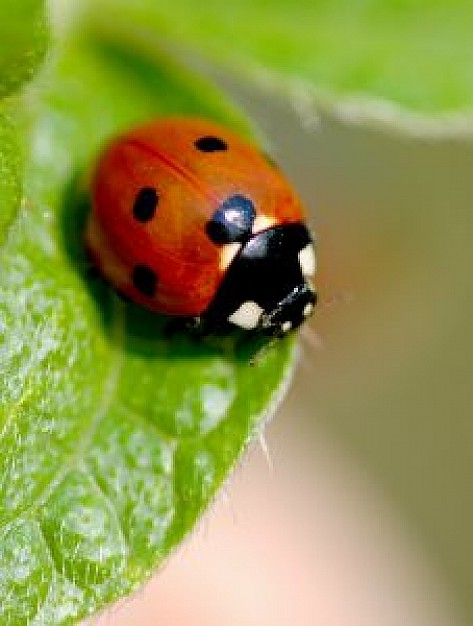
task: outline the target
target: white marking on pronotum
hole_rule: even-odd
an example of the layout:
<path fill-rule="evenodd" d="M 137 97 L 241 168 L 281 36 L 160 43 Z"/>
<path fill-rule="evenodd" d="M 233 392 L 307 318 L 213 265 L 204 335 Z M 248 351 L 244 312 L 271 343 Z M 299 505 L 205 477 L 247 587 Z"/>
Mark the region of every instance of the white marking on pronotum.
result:
<path fill-rule="evenodd" d="M 292 329 L 292 324 L 290 321 L 286 321 L 282 323 L 281 328 L 282 332 L 286 333 L 287 332 Z"/>
<path fill-rule="evenodd" d="M 247 301 L 240 306 L 234 313 L 229 316 L 228 320 L 232 323 L 245 329 L 250 330 L 256 328 L 260 320 L 263 309 L 258 304 L 253 301 Z"/>
<path fill-rule="evenodd" d="M 276 224 L 276 220 L 263 214 L 256 217 L 253 223 L 252 232 L 254 234 L 269 228 Z"/>
<path fill-rule="evenodd" d="M 314 307 L 312 303 L 310 302 L 306 304 L 303 310 L 303 315 L 304 317 L 308 317 L 312 314 Z"/>
<path fill-rule="evenodd" d="M 315 274 L 316 268 L 316 261 L 314 248 L 312 243 L 309 243 L 299 252 L 298 257 L 302 272 L 304 276 L 311 276 Z"/>
<path fill-rule="evenodd" d="M 235 242 L 224 245 L 221 250 L 219 267 L 221 271 L 225 271 L 229 266 L 235 257 L 241 249 L 241 243 Z"/>

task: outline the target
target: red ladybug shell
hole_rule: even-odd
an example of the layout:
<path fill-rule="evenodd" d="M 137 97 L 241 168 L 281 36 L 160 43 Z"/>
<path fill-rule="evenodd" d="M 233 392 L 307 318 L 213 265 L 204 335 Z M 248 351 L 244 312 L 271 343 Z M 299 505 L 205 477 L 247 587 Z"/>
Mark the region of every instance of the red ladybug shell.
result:
<path fill-rule="evenodd" d="M 305 221 L 304 211 L 298 198 L 281 174 L 256 147 L 228 129 L 209 121 L 190 118 L 169 118 L 157 120 L 134 129 L 113 140 L 105 149 L 98 162 L 92 182 L 92 209 L 86 232 L 86 242 L 93 258 L 102 273 L 117 290 L 143 306 L 167 314 L 198 317 L 208 307 L 225 275 L 235 250 L 231 245 L 216 245 L 207 234 L 206 226 L 217 208 L 229 197 L 240 196 L 251 199 L 256 212 L 252 233 L 258 232 L 272 226 Z"/>

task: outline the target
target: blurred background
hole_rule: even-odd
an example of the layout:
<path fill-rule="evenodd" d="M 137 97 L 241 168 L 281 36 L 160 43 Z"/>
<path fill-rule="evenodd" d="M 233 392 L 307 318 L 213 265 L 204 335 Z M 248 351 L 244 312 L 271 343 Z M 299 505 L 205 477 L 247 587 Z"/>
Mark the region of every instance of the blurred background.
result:
<path fill-rule="evenodd" d="M 302 332 L 299 365 L 290 393 L 265 434 L 271 463 L 256 444 L 199 528 L 144 589 L 92 622 L 97 625 L 226 626 L 463 626 L 473 621 L 473 501 L 470 484 L 473 473 L 472 371 L 470 354 L 473 312 L 471 274 L 472 260 L 473 146 L 470 139 L 412 137 L 321 112 L 319 116 L 295 96 L 291 105 L 267 93 L 233 83 L 215 71 L 210 73 L 248 112 L 273 142 L 273 154 L 297 186 L 310 211 L 319 242 L 319 284 L 322 302 L 307 334 Z"/>

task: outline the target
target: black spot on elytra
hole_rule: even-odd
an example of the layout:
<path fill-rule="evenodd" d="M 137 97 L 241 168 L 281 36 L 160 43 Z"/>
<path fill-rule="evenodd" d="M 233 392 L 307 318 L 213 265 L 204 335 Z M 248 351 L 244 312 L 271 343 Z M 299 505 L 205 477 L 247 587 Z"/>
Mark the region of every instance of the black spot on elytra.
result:
<path fill-rule="evenodd" d="M 206 232 L 208 236 L 214 243 L 219 245 L 234 242 L 242 242 L 250 235 L 256 214 L 256 212 L 253 202 L 245 196 L 237 194 L 228 198 L 218 206 L 212 217 L 206 224 Z"/>
<path fill-rule="evenodd" d="M 212 136 L 205 136 L 201 137 L 194 142 L 195 147 L 202 152 L 206 152 L 227 151 L 228 147 L 227 143 L 222 139 L 218 137 Z"/>
<path fill-rule="evenodd" d="M 151 220 L 154 216 L 156 212 L 159 200 L 159 197 L 155 189 L 151 187 L 144 187 L 137 193 L 133 207 L 133 215 L 136 220 L 142 223 L 145 223 Z"/>
<path fill-rule="evenodd" d="M 148 297 L 154 297 L 156 293 L 158 279 L 156 273 L 149 267 L 145 265 L 136 265 L 133 270 L 132 277 L 133 286 L 144 295 Z"/>

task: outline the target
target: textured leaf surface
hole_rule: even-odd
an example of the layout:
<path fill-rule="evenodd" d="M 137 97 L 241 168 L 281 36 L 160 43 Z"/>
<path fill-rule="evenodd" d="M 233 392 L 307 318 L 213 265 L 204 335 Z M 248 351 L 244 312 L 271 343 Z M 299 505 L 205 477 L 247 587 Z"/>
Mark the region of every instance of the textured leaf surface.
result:
<path fill-rule="evenodd" d="M 240 120 L 207 86 L 189 78 L 154 53 L 154 42 L 142 41 L 135 47 L 91 38 L 69 43 L 57 52 L 22 99 L 10 100 L 7 111 L 24 153 L 23 197 L 20 204 L 18 176 L 0 184 L 11 218 L 0 253 L 0 624 L 67 624 L 137 587 L 191 528 L 228 473 L 288 377 L 293 349 L 291 342 L 282 342 L 263 356 L 256 368 L 248 365 L 248 348 L 232 339 L 199 344 L 182 335 L 164 341 L 160 318 L 119 301 L 103 283 L 89 279 L 81 238 L 87 206 L 87 169 L 104 139 L 132 123 L 167 112 L 203 114 L 238 125 Z M 0 127 L 0 163 L 15 163 L 13 143 L 7 125 Z"/>
<path fill-rule="evenodd" d="M 21 199 L 21 192 L 22 160 L 20 154 L 20 146 L 15 127 L 9 118 L 0 114 L 0 196 L 1 200 L 0 223 L 0 246 L 5 237 L 9 225 L 15 216 Z"/>
<path fill-rule="evenodd" d="M 471 59 L 471 34 L 473 30 L 473 13 L 470 0 L 294 0 L 242 0 L 231 3 L 209 0 L 197 6 L 192 0 L 177 0 L 151 3 L 147 0 L 121 1 L 117 16 L 133 14 L 135 20 L 154 24 L 164 36 L 178 38 L 187 48 L 192 41 L 218 61 L 230 62 L 246 72 L 251 69 L 273 74 L 298 85 L 304 84 L 340 98 L 351 96 L 390 100 L 421 113 L 450 112 L 473 108 L 473 77 Z M 108 4 L 110 0 L 94 3 L 100 15 L 100 6 Z"/>
<path fill-rule="evenodd" d="M 0 98 L 14 90 L 23 82 L 32 76 L 43 57 L 47 47 L 49 29 L 48 29 L 43 0 L 23 0 L 10 2 L 6 0 L 0 0 Z"/>
<path fill-rule="evenodd" d="M 26 0 L 11 3 L 4 0 L 0 0 L 0 195 L 1 202 L 0 221 L 0 246 L 3 242 L 8 227 L 14 217 L 21 199 L 22 175 L 22 158 L 15 125 L 7 112 L 7 108 L 1 101 L 4 97 L 12 92 L 33 75 L 43 57 L 46 50 L 49 30 L 47 26 L 43 0 Z"/>

